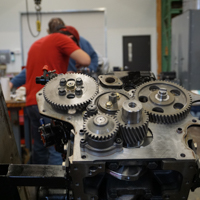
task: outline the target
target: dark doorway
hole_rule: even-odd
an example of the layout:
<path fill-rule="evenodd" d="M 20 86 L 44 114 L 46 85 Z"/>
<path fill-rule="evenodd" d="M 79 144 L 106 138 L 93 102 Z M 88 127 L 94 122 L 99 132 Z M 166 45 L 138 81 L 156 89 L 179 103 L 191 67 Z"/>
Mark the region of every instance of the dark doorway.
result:
<path fill-rule="evenodd" d="M 142 36 L 123 36 L 123 69 L 127 71 L 151 71 L 151 53 L 150 48 L 151 50 L 151 45 L 150 41 L 151 39 L 150 35 L 146 35 Z"/>

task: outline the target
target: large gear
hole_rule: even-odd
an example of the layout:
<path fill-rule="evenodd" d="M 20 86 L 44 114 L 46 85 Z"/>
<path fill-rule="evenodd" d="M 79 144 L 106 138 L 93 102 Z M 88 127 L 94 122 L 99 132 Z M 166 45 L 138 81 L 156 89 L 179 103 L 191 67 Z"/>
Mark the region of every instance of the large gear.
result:
<path fill-rule="evenodd" d="M 177 122 L 183 119 L 187 116 L 190 111 L 190 110 L 192 103 L 192 99 L 190 94 L 183 87 L 176 84 L 176 83 L 165 81 L 161 81 L 157 80 L 155 81 L 151 81 L 143 84 L 138 87 L 135 92 L 135 99 L 141 102 L 145 111 L 149 114 L 149 118 L 150 122 L 158 123 L 169 124 Z"/>
<path fill-rule="evenodd" d="M 123 140 L 124 144 L 124 146 L 129 147 L 133 147 L 140 146 L 144 140 L 147 134 L 148 130 L 148 126 L 149 118 L 146 112 L 143 110 L 142 105 L 139 101 L 135 100 L 125 100 L 123 104 L 121 109 L 115 115 L 119 125 L 119 132 L 120 136 Z"/>
<path fill-rule="evenodd" d="M 98 86 L 96 82 L 93 78 L 83 74 L 79 74 L 73 73 L 75 74 L 62 74 L 50 80 L 45 86 L 43 90 L 44 97 L 45 99 L 53 108 L 61 110 L 78 109 L 80 109 L 85 108 L 96 95 L 98 92 Z"/>
<path fill-rule="evenodd" d="M 122 103 L 126 100 L 131 98 L 127 91 L 121 90 L 108 90 L 100 93 L 93 99 L 92 104 L 97 105 L 98 108 L 100 113 L 104 113 L 113 115 L 122 107 Z"/>

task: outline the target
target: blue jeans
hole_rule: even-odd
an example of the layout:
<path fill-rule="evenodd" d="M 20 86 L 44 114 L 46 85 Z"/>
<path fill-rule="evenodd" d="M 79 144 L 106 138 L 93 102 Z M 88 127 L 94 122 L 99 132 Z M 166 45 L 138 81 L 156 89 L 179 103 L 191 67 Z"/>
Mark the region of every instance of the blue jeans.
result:
<path fill-rule="evenodd" d="M 46 124 L 49 123 L 50 123 L 50 119 L 46 117 L 41 116 L 38 110 L 37 104 L 32 106 L 28 106 L 27 109 L 27 114 L 30 120 L 31 124 L 31 129 L 32 137 L 34 140 L 34 144 L 32 150 L 33 164 L 42 164 L 57 165 L 61 165 L 62 163 L 62 157 L 61 153 L 57 152 L 53 146 L 45 148 L 41 139 L 40 133 L 38 132 L 38 128 L 41 126 L 39 121 L 41 117 L 42 118 L 43 118 Z"/>

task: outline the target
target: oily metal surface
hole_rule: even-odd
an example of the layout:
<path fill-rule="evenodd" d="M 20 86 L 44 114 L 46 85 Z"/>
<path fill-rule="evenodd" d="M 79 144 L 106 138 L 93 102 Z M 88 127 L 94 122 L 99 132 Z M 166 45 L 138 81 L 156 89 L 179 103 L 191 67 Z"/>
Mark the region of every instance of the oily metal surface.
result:
<path fill-rule="evenodd" d="M 55 108 L 61 110 L 66 110 L 74 108 L 76 109 L 80 109 L 86 106 L 96 95 L 98 91 L 98 86 L 96 82 L 93 78 L 86 75 L 80 74 L 61 74 L 49 81 L 45 86 L 43 92 L 45 98 L 47 102 Z M 81 78 L 82 80 L 82 84 L 80 85 L 74 84 L 77 78 Z M 66 85 L 62 86 L 60 86 L 60 80 L 64 78 L 65 80 L 66 78 Z M 77 88 L 81 90 L 82 90 L 82 94 L 77 95 L 75 91 Z M 59 95 L 59 90 L 61 90 L 61 88 L 64 93 L 64 95 Z"/>
<path fill-rule="evenodd" d="M 103 114 L 99 114 L 88 118 L 88 119 L 85 120 L 84 125 L 84 130 L 85 134 L 92 138 L 96 140 L 105 140 L 110 138 L 116 135 L 117 131 L 118 131 L 118 127 L 116 119 L 111 116 Z M 104 122 L 101 122 L 102 121 Z"/>
<path fill-rule="evenodd" d="M 149 123 L 149 131 L 153 134 L 153 138 L 152 142 L 148 145 L 143 147 L 137 148 L 123 148 L 124 151 L 113 154 L 114 155 L 104 157 L 103 160 L 114 160 L 135 159 L 165 159 L 188 160 L 193 160 L 197 158 L 194 153 L 185 143 L 185 137 L 187 133 L 187 127 L 193 124 L 193 117 L 189 114 L 186 121 L 186 118 L 180 122 L 168 125 L 162 124 Z M 79 162 L 84 160 L 80 157 L 84 154 L 82 152 L 80 155 L 80 147 L 79 147 L 81 136 L 78 135 L 75 137 L 74 148 L 73 162 Z M 96 161 L 101 159 L 85 153 L 84 152 L 85 157 L 84 162 L 89 161 Z M 182 128 L 182 133 L 177 133 L 177 128 Z M 200 125 L 200 121 L 198 119 L 195 124 Z M 180 156 L 184 154 L 184 157 Z"/>
<path fill-rule="evenodd" d="M 194 122 L 194 124 L 188 128 L 188 133 L 186 138 L 185 139 L 186 145 L 188 142 L 188 138 L 192 138 L 194 145 L 194 146 L 196 149 L 196 153 L 200 158 L 200 136 L 199 138 L 200 130 L 200 126 L 195 124 Z M 193 121 L 195 122 L 195 119 Z"/>
<path fill-rule="evenodd" d="M 99 76 L 98 77 L 98 78 L 101 82 L 102 84 L 108 87 L 110 87 L 114 86 L 119 87 L 123 85 L 123 83 L 117 76 L 113 75 L 101 75 Z"/>
<path fill-rule="evenodd" d="M 194 124 L 196 125 L 200 125 L 200 120 L 199 120 L 192 116 L 193 115 L 188 114 L 187 118 L 179 122 L 167 125 L 163 124 L 149 123 L 149 131 L 153 134 L 153 138 L 152 142 L 148 145 L 144 147 L 136 148 L 123 148 L 123 151 L 104 157 L 103 160 L 109 160 L 132 159 L 174 159 L 181 160 L 196 159 L 194 152 L 185 144 L 185 136 L 187 133 L 187 127 L 188 127 Z M 80 140 L 85 138 L 83 136 L 78 134 L 80 129 L 83 129 L 83 118 L 81 114 L 77 113 L 73 115 L 70 115 L 66 113 L 59 113 L 52 109 L 52 107 L 47 103 L 42 95 L 39 95 L 39 91 L 36 97 L 37 97 L 39 112 L 44 115 L 48 116 L 52 118 L 57 119 L 71 123 L 74 127 L 75 131 L 74 146 L 73 156 L 69 157 L 71 162 L 93 162 L 98 160 L 102 160 L 102 158 L 91 155 L 85 152 L 81 152 L 80 145 Z M 177 133 L 177 128 L 182 128 L 182 133 Z M 198 121 L 195 124 L 192 120 L 195 119 Z M 185 157 L 180 156 L 184 152 Z M 83 161 L 82 156 L 85 155 L 85 159 Z"/>
<path fill-rule="evenodd" d="M 101 92 L 93 99 L 92 103 L 96 105 L 97 105 L 98 108 L 100 112 L 110 114 L 114 114 L 121 108 L 124 101 L 131 98 L 130 97 L 129 95 L 126 91 L 122 90 L 108 90 Z M 111 108 L 107 108 L 106 105 L 106 104 L 109 100 L 109 95 L 113 94 L 111 93 L 118 93 L 120 96 L 116 103 L 113 103 Z"/>
<path fill-rule="evenodd" d="M 187 90 L 186 90 L 182 87 L 174 83 L 165 81 L 161 81 L 155 80 L 157 81 L 151 81 L 143 84 L 138 87 L 135 92 L 135 99 L 140 101 L 143 105 L 143 108 L 148 112 L 149 116 L 151 122 L 160 123 L 164 123 L 168 124 L 172 123 L 177 122 L 185 118 L 189 112 L 192 103 L 192 99 L 191 96 Z M 168 93 L 169 99 L 165 101 L 159 101 L 156 99 L 156 95 L 158 92 L 160 88 L 166 88 Z"/>
<path fill-rule="evenodd" d="M 39 95 L 44 92 L 42 88 L 36 95 L 36 98 L 38 103 L 38 107 L 39 111 L 41 114 L 51 118 L 60 120 L 66 122 L 70 123 L 74 128 L 76 133 L 81 129 L 83 128 L 83 113 L 79 111 L 74 114 L 68 114 L 68 112 L 64 111 L 57 111 L 53 109 L 51 105 L 46 102 L 43 95 Z"/>
<path fill-rule="evenodd" d="M 146 136 L 148 131 L 148 126 L 149 118 L 147 114 L 143 109 L 142 114 L 142 118 L 140 122 L 135 124 L 128 124 L 123 121 L 122 116 L 122 109 L 115 114 L 117 115 L 115 115 L 119 125 L 120 134 L 123 139 L 124 142 L 128 145 L 135 145 L 139 143 L 140 144 Z"/>
<path fill-rule="evenodd" d="M 193 132 L 189 127 L 193 126 L 197 127 L 200 126 L 200 121 L 186 112 L 186 118 L 181 118 L 179 115 L 179 121 L 169 124 L 163 124 L 149 123 L 148 130 L 148 134 L 152 135 L 151 142 L 146 145 L 142 143 L 139 148 L 130 147 L 126 148 L 119 152 L 114 152 L 111 154 L 107 154 L 99 156 L 92 154 L 87 151 L 82 151 L 80 143 L 86 139 L 86 138 L 82 130 L 79 135 L 79 130 L 84 128 L 83 123 L 83 116 L 81 112 L 77 112 L 73 114 L 68 114 L 64 112 L 54 110 L 44 99 L 43 97 L 37 95 L 39 109 L 41 113 L 55 119 L 59 119 L 70 123 L 74 126 L 75 132 L 73 147 L 73 155 L 69 159 L 71 163 L 70 171 L 70 175 L 73 181 L 72 186 L 72 190 L 75 191 L 74 198 L 77 199 L 97 199 L 99 197 L 85 192 L 84 182 L 84 178 L 89 178 L 105 172 L 105 163 L 114 162 L 128 163 L 137 162 L 141 160 L 145 162 L 145 160 L 148 162 L 161 161 L 163 171 L 164 170 L 173 170 L 178 172 L 182 175 L 183 179 L 180 189 L 177 193 L 170 192 L 170 198 L 168 191 L 163 193 L 162 198 L 179 199 L 187 199 L 187 194 L 194 179 L 195 170 L 191 169 L 191 165 L 196 166 L 196 162 L 198 162 L 198 158 L 194 151 L 190 149 L 186 141 L 186 137 L 188 135 L 189 130 Z M 95 119 L 94 123 L 100 126 L 107 123 L 107 120 Z M 167 106 L 159 102 L 158 102 L 155 106 Z M 157 101 L 154 94 L 150 101 Z M 109 91 L 100 87 L 100 91 Z M 175 96 L 173 100 L 171 97 L 171 102 L 175 102 Z"/>

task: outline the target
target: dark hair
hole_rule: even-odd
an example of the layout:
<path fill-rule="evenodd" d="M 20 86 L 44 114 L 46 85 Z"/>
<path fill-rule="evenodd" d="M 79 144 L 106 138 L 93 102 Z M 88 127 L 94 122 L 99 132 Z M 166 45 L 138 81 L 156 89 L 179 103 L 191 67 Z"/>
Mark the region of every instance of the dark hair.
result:
<path fill-rule="evenodd" d="M 58 32 L 58 28 L 61 27 L 63 27 L 65 25 L 62 19 L 60 18 L 52 18 L 49 22 L 48 24 L 49 28 L 49 33 L 53 33 Z"/>

